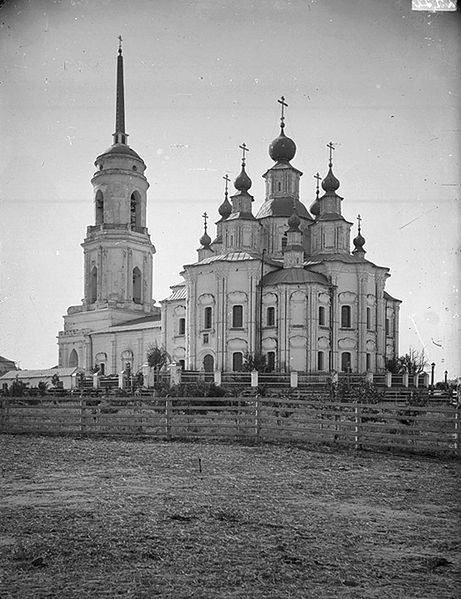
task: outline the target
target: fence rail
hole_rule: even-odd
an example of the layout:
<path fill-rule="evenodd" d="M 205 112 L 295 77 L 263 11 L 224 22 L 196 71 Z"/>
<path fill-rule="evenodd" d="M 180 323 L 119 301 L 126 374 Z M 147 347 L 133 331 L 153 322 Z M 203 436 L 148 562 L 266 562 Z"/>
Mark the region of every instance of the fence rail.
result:
<path fill-rule="evenodd" d="M 57 398 L 49 399 L 6 398 L 2 400 L 0 414 L 0 432 L 95 435 L 139 435 L 170 439 L 177 438 L 205 437 L 222 438 L 227 437 L 258 440 L 288 440 L 351 446 L 357 448 L 392 448 L 416 452 L 427 452 L 459 455 L 459 407 L 448 405 L 413 407 L 404 402 L 364 404 L 272 398 L 177 398 L 83 399 L 79 401 Z"/>

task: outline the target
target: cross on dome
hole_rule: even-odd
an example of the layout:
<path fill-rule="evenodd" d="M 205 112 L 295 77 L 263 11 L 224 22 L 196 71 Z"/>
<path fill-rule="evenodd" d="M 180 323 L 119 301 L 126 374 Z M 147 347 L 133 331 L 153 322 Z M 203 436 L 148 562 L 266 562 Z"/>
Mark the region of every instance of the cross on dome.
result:
<path fill-rule="evenodd" d="M 223 178 L 225 181 L 225 194 L 227 198 L 228 192 L 228 185 L 231 180 L 228 175 L 227 172 L 226 174 Z"/>
<path fill-rule="evenodd" d="M 359 213 L 357 217 L 358 225 L 358 232 L 360 235 L 361 231 L 361 224 L 362 218 L 360 214 Z"/>
<path fill-rule="evenodd" d="M 245 166 L 246 155 L 247 154 L 245 153 L 250 151 L 248 147 L 247 147 L 245 143 L 244 143 L 238 147 L 241 149 L 242 149 L 242 166 Z"/>
<path fill-rule="evenodd" d="M 329 142 L 327 145 L 327 146 L 329 149 L 329 165 L 331 168 L 332 164 L 332 153 L 335 149 L 333 142 Z"/>
<path fill-rule="evenodd" d="M 207 221 L 209 217 L 208 216 L 207 212 L 204 212 L 202 215 L 203 220 L 204 218 L 204 228 L 205 234 L 207 231 Z"/>
<path fill-rule="evenodd" d="M 278 100 L 277 100 L 281 105 L 281 128 L 283 129 L 285 125 L 284 123 L 285 117 L 284 112 L 284 108 L 288 107 L 288 105 L 285 101 L 285 97 L 284 96 L 280 96 L 282 97 Z"/>
<path fill-rule="evenodd" d="M 316 179 L 316 194 L 317 198 L 319 194 L 319 188 L 320 182 L 322 178 L 319 173 L 318 171 L 316 174 L 316 175 L 312 176 Z"/>
<path fill-rule="evenodd" d="M 119 44 L 118 52 L 121 56 L 122 52 L 122 36 L 120 35 L 118 36 Z"/>

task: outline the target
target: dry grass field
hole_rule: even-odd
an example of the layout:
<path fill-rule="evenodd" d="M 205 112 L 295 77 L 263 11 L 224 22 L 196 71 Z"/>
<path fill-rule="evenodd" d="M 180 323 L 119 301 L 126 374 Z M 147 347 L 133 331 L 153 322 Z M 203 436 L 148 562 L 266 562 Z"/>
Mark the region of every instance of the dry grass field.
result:
<path fill-rule="evenodd" d="M 140 441 L 1 435 L 0 440 L 1 482 L 0 495 L 0 598 L 52 598 L 210 598 L 377 598 L 454 599 L 459 591 L 460 541 L 460 473 L 457 461 L 430 458 L 269 444 L 255 446 L 227 443 Z"/>

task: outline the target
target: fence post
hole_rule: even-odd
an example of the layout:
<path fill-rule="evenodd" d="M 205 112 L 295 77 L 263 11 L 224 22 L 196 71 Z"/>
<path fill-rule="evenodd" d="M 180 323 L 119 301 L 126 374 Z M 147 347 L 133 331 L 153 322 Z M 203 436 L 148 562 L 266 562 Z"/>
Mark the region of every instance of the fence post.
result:
<path fill-rule="evenodd" d="M 258 371 L 256 370 L 252 370 L 251 373 L 251 387 L 254 388 L 258 386 Z"/>
<path fill-rule="evenodd" d="M 171 429 L 172 407 L 172 402 L 170 398 L 166 398 L 165 407 L 165 432 L 167 439 L 167 440 L 171 440 Z"/>
<path fill-rule="evenodd" d="M 458 454 L 459 444 L 459 407 L 456 406 L 454 412 L 454 448 L 455 454 Z"/>
<path fill-rule="evenodd" d="M 388 371 L 386 371 L 385 374 L 385 385 L 387 388 L 391 388 L 392 384 L 392 373 Z"/>
<path fill-rule="evenodd" d="M 139 397 L 139 399 L 137 399 L 135 404 L 136 424 L 137 432 L 142 434 L 143 432 L 142 410 L 142 401 Z"/>
<path fill-rule="evenodd" d="M 293 388 L 297 388 L 298 386 L 298 371 L 291 371 L 290 374 L 290 387 Z"/>
<path fill-rule="evenodd" d="M 8 402 L 8 398 L 2 398 L 0 405 L 0 429 L 3 433 L 7 431 L 8 419 L 8 409 L 9 405 Z"/>
<path fill-rule="evenodd" d="M 260 437 L 260 425 L 261 427 L 260 418 L 260 399 L 257 397 L 255 400 L 255 435 L 257 439 L 258 441 Z"/>
<path fill-rule="evenodd" d="M 86 423 L 86 399 L 82 398 L 80 400 L 80 431 L 81 435 L 86 435 L 87 430 Z"/>
<path fill-rule="evenodd" d="M 216 371 L 218 370 L 214 371 L 214 382 L 216 386 L 221 386 L 222 382 L 222 375 L 221 371 Z"/>
<path fill-rule="evenodd" d="M 355 408 L 355 416 L 354 439 L 354 446 L 356 450 L 361 449 L 360 437 L 361 431 L 362 416 L 361 413 L 361 406 L 356 405 Z"/>
<path fill-rule="evenodd" d="M 409 386 L 409 377 L 408 372 L 404 372 L 402 376 L 402 383 L 405 388 L 408 388 Z"/>

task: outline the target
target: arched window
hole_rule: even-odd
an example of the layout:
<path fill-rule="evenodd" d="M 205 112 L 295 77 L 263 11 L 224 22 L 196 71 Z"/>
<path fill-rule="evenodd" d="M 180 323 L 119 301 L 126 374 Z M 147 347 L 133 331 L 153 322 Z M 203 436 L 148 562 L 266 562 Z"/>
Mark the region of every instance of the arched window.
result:
<path fill-rule="evenodd" d="M 90 303 L 93 303 L 97 301 L 97 268 L 98 267 L 94 266 L 91 271 L 90 278 Z"/>
<path fill-rule="evenodd" d="M 235 328 L 242 328 L 243 326 L 243 306 L 241 305 L 234 305 L 232 311 L 232 327 Z"/>
<path fill-rule="evenodd" d="M 352 368 L 351 367 L 351 353 L 349 352 L 343 352 L 341 355 L 341 370 L 344 372 L 351 372 Z"/>
<path fill-rule="evenodd" d="M 204 312 L 204 329 L 211 329 L 212 327 L 212 308 L 210 307 L 205 307 Z"/>
<path fill-rule="evenodd" d="M 284 251 L 287 245 L 287 235 L 286 232 L 283 236 L 281 241 L 282 251 Z"/>
<path fill-rule="evenodd" d="M 351 307 L 346 305 L 345 305 L 341 307 L 341 327 L 344 328 L 351 328 Z"/>
<path fill-rule="evenodd" d="M 133 270 L 133 302 L 139 304 L 141 303 L 141 284 L 142 280 L 140 268 L 136 267 Z"/>
<path fill-rule="evenodd" d="M 101 191 L 102 190 L 98 190 L 96 194 L 95 203 L 96 210 L 95 219 L 95 224 L 98 225 L 104 223 L 104 202 L 103 195 Z"/>
<path fill-rule="evenodd" d="M 214 359 L 212 355 L 210 354 L 206 354 L 203 359 L 203 367 L 206 373 L 207 372 L 213 372 L 214 370 Z"/>
<path fill-rule="evenodd" d="M 140 198 L 138 192 L 134 192 L 131 194 L 130 211 L 130 223 L 132 227 L 137 227 L 141 226 L 140 217 Z"/>
<path fill-rule="evenodd" d="M 271 306 L 267 308 L 266 318 L 266 322 L 267 326 L 274 326 L 275 324 L 275 307 Z"/>
<path fill-rule="evenodd" d="M 232 354 L 232 367 L 233 371 L 242 371 L 243 369 L 243 354 L 240 352 L 236 352 Z"/>
<path fill-rule="evenodd" d="M 76 350 L 74 349 L 73 348 L 71 354 L 70 352 L 69 361 L 69 367 L 78 367 L 78 355 Z"/>

